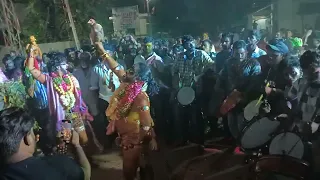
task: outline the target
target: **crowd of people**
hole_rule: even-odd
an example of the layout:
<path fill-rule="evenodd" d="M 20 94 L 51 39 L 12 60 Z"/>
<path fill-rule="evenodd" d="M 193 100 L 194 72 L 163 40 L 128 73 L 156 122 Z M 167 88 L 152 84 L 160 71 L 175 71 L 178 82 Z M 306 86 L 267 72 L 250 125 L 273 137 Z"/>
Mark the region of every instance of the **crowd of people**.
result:
<path fill-rule="evenodd" d="M 121 154 L 123 158 L 123 173 L 126 180 L 134 180 L 139 169 L 141 179 L 153 179 L 152 166 L 148 160 L 149 150 L 157 150 L 159 146 L 181 147 L 191 142 L 204 145 L 206 140 L 216 137 L 221 137 L 234 142 L 243 153 L 261 150 L 266 143 L 271 142 L 268 154 L 289 156 L 310 163 L 311 169 L 316 169 L 314 161 L 316 153 L 296 150 L 296 144 L 286 144 L 297 136 L 301 142 L 313 142 L 309 149 L 314 149 L 319 132 L 318 101 L 320 86 L 320 37 L 309 29 L 306 37 L 295 37 L 291 31 L 279 32 L 274 38 L 266 39 L 256 30 L 251 30 L 241 34 L 223 33 L 219 36 L 219 43 L 213 42 L 206 34 L 202 39 L 187 35 L 174 39 L 135 38 L 131 35 L 126 35 L 114 41 L 105 42 L 101 38 L 95 39 L 95 30 L 90 34 L 92 45 L 83 46 L 81 51 L 49 52 L 43 54 L 34 37 L 30 37 L 30 42 L 26 48 L 27 56 L 24 58 L 13 51 L 3 58 L 4 68 L 1 83 L 15 81 L 23 84 L 25 93 L 25 103 L 23 107 L 18 107 L 13 103 L 5 100 L 4 110 L 0 112 L 0 130 L 1 179 L 17 180 L 22 179 L 91 179 L 91 167 L 87 156 L 109 151 L 115 144 L 121 147 Z M 3 92 L 3 99 L 13 98 Z M 95 21 L 91 18 L 90 25 L 95 26 Z M 282 133 L 280 140 L 275 139 Z M 294 135 L 288 137 L 289 132 Z M 68 157 L 74 157 L 75 161 Z"/>

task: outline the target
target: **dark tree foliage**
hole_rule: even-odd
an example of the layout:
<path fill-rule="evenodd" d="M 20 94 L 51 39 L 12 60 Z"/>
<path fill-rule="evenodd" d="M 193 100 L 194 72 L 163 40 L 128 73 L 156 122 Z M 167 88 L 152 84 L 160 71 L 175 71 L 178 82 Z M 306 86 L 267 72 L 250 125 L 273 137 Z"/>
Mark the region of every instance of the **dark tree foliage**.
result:
<path fill-rule="evenodd" d="M 22 31 L 23 37 L 28 38 L 29 35 L 35 35 L 40 43 L 49 42 L 53 42 L 70 40 L 74 39 L 72 33 L 67 14 L 64 10 L 64 5 L 62 0 L 28 0 L 27 12 L 28 10 L 27 16 L 22 24 Z M 83 0 L 69 0 L 70 5 L 78 36 L 80 40 L 88 39 L 89 35 L 90 29 L 89 25 L 87 23 L 88 19 L 93 16 L 104 28 L 105 34 L 112 32 L 112 22 L 107 18 L 111 16 L 111 9 L 113 0 L 89 0 L 91 1 Z"/>

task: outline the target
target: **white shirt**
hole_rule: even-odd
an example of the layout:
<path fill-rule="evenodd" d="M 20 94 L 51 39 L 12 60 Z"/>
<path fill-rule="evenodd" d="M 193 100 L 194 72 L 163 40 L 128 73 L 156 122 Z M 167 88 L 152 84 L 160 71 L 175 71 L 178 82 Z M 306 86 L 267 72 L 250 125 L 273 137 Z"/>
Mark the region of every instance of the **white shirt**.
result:
<path fill-rule="evenodd" d="M 154 52 L 151 56 L 146 59 L 141 55 L 137 55 L 135 59 L 134 60 L 134 64 L 141 63 L 146 63 L 151 69 L 153 77 L 156 81 L 156 82 L 160 84 L 160 78 L 158 73 L 162 73 L 164 70 L 164 64 L 162 58 L 159 56 Z M 157 71 L 159 72 L 156 72 Z"/>
<path fill-rule="evenodd" d="M 254 51 L 251 56 L 251 58 L 258 58 L 263 55 L 266 55 L 267 54 L 264 50 L 260 49 L 257 45 Z"/>
<path fill-rule="evenodd" d="M 91 66 L 89 70 L 88 68 L 88 74 L 85 74 L 83 69 L 82 68 L 78 68 L 73 72 L 73 76 L 78 80 L 80 86 L 81 92 L 82 97 L 84 101 L 88 107 L 91 114 L 94 116 L 98 115 L 98 111 L 97 104 L 98 96 L 93 93 L 95 92 L 91 91 L 90 92 L 91 82 L 90 84 L 92 74 L 94 74 L 93 69 Z"/>
<path fill-rule="evenodd" d="M 157 65 L 160 64 L 158 63 L 163 64 L 163 61 L 161 57 L 159 56 L 154 52 L 151 56 L 146 59 L 143 57 L 145 56 L 139 55 L 138 54 L 134 60 L 134 64 L 141 63 L 145 63 L 149 65 L 149 66 L 153 66 L 153 67 L 157 68 Z"/>
<path fill-rule="evenodd" d="M 93 90 L 99 89 L 99 98 L 109 102 L 111 97 L 113 94 L 112 90 L 108 88 L 110 82 L 110 78 L 112 71 L 112 70 L 107 67 L 107 65 L 100 63 L 94 67 L 93 72 L 94 72 L 91 77 L 91 85 L 90 89 Z M 118 76 L 117 78 L 116 74 L 113 74 L 113 84 L 115 85 L 115 89 L 116 89 L 120 86 L 120 82 Z M 122 69 L 124 68 L 121 65 L 117 67 L 117 70 Z"/>

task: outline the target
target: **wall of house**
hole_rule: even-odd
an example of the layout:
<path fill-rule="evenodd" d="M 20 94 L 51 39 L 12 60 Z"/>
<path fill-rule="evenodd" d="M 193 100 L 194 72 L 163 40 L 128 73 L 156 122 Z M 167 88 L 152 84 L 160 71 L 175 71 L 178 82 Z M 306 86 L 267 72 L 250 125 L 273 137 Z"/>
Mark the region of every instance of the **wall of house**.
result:
<path fill-rule="evenodd" d="M 319 0 L 273 0 L 276 5 L 276 9 L 275 9 L 277 16 L 276 18 L 278 26 L 278 31 L 282 28 L 296 30 L 301 33 L 303 33 L 303 29 L 305 25 L 310 25 L 315 28 L 315 23 L 317 18 L 320 14 L 303 15 L 299 15 L 298 13 L 300 5 L 300 3 L 317 2 L 319 2 Z"/>
<path fill-rule="evenodd" d="M 277 25 L 277 29 L 279 30 L 282 28 L 289 28 L 291 29 L 293 25 L 293 19 L 298 19 L 293 15 L 295 15 L 295 11 L 296 11 L 293 6 L 293 1 L 295 0 L 276 0 L 275 11 L 275 20 Z"/>

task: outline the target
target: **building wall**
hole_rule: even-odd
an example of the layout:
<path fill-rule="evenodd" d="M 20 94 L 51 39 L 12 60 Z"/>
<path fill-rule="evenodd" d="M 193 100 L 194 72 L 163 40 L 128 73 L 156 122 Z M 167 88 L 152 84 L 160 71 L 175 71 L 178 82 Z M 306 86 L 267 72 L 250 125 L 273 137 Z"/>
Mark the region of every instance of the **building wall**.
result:
<path fill-rule="evenodd" d="M 276 3 L 277 18 L 278 30 L 282 29 L 280 28 L 285 28 L 289 29 L 296 30 L 301 33 L 303 33 L 303 29 L 305 25 L 310 25 L 315 28 L 315 23 L 317 18 L 320 14 L 303 15 L 299 15 L 298 13 L 300 5 L 300 3 L 317 2 L 319 2 L 319 0 L 274 0 L 274 3 Z"/>
<path fill-rule="evenodd" d="M 148 33 L 147 22 L 148 14 L 139 14 L 139 15 L 136 22 L 135 35 L 140 36 L 146 36 Z"/>
<path fill-rule="evenodd" d="M 277 28 L 278 30 L 282 28 L 290 28 L 290 30 L 293 26 L 292 21 L 293 23 L 293 19 L 297 19 L 295 17 L 295 11 L 296 11 L 293 6 L 293 1 L 295 0 L 276 0 L 277 2 L 275 11 L 277 11 L 276 14 Z"/>

